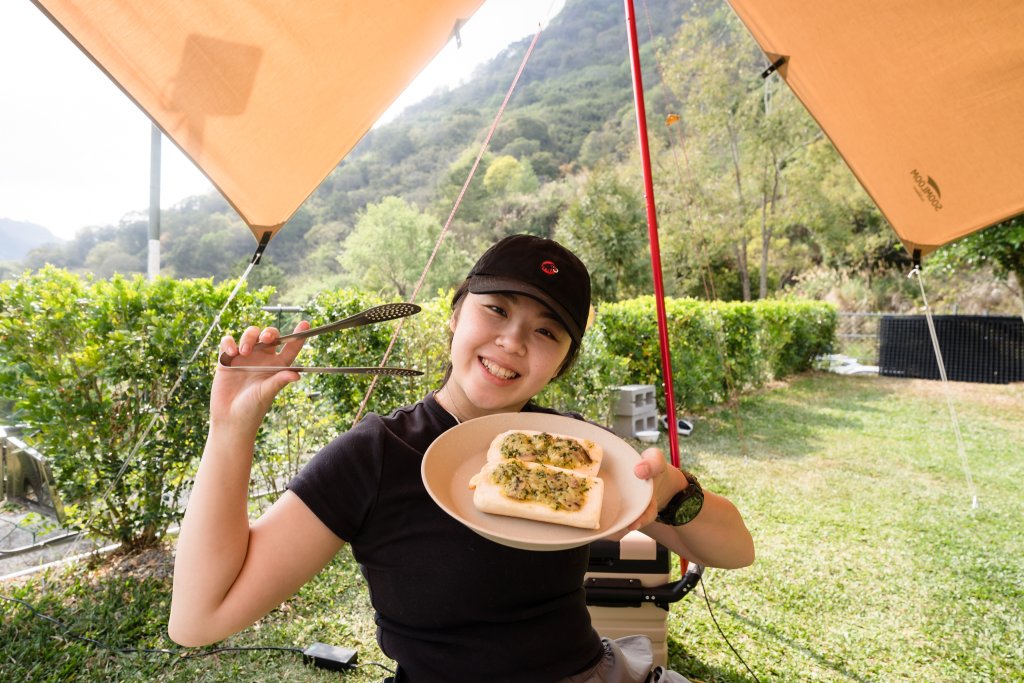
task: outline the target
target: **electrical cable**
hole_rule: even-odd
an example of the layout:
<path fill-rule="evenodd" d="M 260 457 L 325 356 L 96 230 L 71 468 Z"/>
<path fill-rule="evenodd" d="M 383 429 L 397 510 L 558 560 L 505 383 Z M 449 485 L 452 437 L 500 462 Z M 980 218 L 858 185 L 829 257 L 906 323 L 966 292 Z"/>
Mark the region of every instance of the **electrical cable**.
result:
<path fill-rule="evenodd" d="M 761 683 L 760 680 L 729 640 L 720 626 L 714 613 L 710 602 L 708 592 L 701 574 L 700 581 L 702 591 L 709 613 L 719 633 L 730 649 L 733 653 L 740 661 L 751 676 L 757 683 Z"/>
<path fill-rule="evenodd" d="M 376 666 L 393 675 L 397 672 L 386 665 L 378 662 L 365 662 L 367 663 L 354 665 L 350 668 L 358 669 L 367 666 Z"/>
<path fill-rule="evenodd" d="M 278 651 L 295 653 L 300 655 L 304 655 L 304 650 L 296 647 L 274 646 L 238 646 L 222 647 L 196 652 L 191 652 L 187 649 L 147 648 L 119 648 L 99 640 L 73 633 L 69 626 L 59 620 L 40 611 L 34 606 L 28 602 L 19 598 L 0 595 L 0 600 L 16 603 L 28 609 L 34 616 L 54 624 L 64 635 L 73 640 L 81 641 L 116 654 L 164 654 L 175 657 L 171 664 L 191 659 L 196 659 L 227 652 Z M 363 664 L 353 664 L 349 668 L 357 669 L 366 666 L 377 666 L 389 672 L 394 673 L 390 668 L 383 664 L 376 662 L 367 662 Z"/>

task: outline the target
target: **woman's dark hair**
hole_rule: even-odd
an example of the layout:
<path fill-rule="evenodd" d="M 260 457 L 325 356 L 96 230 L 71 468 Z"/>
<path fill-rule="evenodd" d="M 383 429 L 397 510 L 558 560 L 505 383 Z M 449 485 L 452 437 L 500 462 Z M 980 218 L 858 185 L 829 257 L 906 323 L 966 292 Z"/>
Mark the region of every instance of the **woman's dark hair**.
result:
<path fill-rule="evenodd" d="M 566 356 L 557 374 L 555 375 L 555 379 L 559 378 L 571 369 L 578 357 L 581 347 L 581 343 L 571 340 L 569 349 Z M 458 287 L 453 296 L 451 302 L 451 311 L 452 315 L 456 315 L 469 291 L 469 280 L 467 279 Z M 451 374 L 452 368 L 450 360 L 446 366 L 444 376 L 442 380 L 441 387 L 446 384 Z M 448 332 L 448 350 L 450 356 L 453 333 L 449 327 Z"/>

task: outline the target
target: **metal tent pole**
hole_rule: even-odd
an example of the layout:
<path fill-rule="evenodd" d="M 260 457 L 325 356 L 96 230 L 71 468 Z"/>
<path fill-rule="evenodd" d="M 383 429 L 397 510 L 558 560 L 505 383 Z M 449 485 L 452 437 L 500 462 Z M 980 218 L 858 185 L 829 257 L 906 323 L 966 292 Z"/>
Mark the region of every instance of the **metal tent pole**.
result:
<path fill-rule="evenodd" d="M 659 337 L 665 392 L 671 463 L 679 468 L 679 445 L 672 376 L 670 348 L 667 326 L 667 315 L 664 302 L 665 297 L 664 290 L 653 182 L 650 158 L 639 50 L 637 38 L 635 10 L 633 0 L 624 0 L 635 106 L 643 171 L 647 216 L 659 333 Z"/>
<path fill-rule="evenodd" d="M 161 145 L 162 135 L 161 130 L 153 123 L 151 129 L 150 184 L 149 227 L 148 236 L 147 279 L 152 281 L 159 275 L 160 267 L 160 197 Z"/>

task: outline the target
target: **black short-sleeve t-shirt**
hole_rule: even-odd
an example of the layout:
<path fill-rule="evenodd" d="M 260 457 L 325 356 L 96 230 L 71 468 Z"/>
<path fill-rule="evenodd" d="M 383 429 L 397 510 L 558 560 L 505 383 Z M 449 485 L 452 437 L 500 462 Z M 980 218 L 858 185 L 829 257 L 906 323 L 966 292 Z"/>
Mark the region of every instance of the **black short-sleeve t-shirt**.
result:
<path fill-rule="evenodd" d="M 590 551 L 585 547 L 553 552 L 533 552 L 510 548 L 485 539 L 450 517 L 431 499 L 421 481 L 420 466 L 424 451 L 440 434 L 457 425 L 454 419 L 431 396 L 384 417 L 372 414 L 317 453 L 288 486 L 338 537 L 348 542 L 367 579 L 378 626 L 378 639 L 383 651 L 398 662 L 408 679 L 416 683 L 463 681 L 504 681 L 520 683 L 554 681 L 585 669 L 601 656 L 602 646 L 590 623 L 582 585 Z M 527 411 L 553 412 L 527 404 Z"/>

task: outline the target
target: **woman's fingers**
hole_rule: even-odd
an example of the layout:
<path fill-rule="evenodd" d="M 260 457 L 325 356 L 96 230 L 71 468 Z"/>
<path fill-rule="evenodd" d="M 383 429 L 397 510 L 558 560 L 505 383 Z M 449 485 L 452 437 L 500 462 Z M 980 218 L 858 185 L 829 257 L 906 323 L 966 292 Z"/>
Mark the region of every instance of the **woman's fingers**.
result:
<path fill-rule="evenodd" d="M 261 332 L 260 328 L 253 326 L 249 326 L 242 334 L 238 340 L 239 354 L 245 356 L 251 354 Z"/>
<path fill-rule="evenodd" d="M 654 479 L 665 471 L 665 458 L 663 452 L 659 449 L 652 447 L 644 450 L 641 454 L 641 460 L 634 466 L 634 475 L 641 479 Z"/>
<path fill-rule="evenodd" d="M 293 339 L 285 343 L 280 351 L 280 357 L 284 364 L 291 364 L 303 346 L 305 339 Z M 305 331 L 310 328 L 310 324 L 306 321 L 300 321 L 293 331 L 293 333 Z M 277 336 L 273 337 L 276 341 Z"/>
<path fill-rule="evenodd" d="M 634 467 L 634 474 L 637 478 L 645 480 L 654 480 L 655 485 L 650 502 L 639 518 L 629 525 L 628 531 L 639 529 L 653 522 L 657 514 L 657 490 L 658 478 L 665 472 L 665 460 L 662 451 L 652 447 L 644 450 L 641 454 L 641 459 Z"/>
<path fill-rule="evenodd" d="M 219 349 L 221 353 L 225 353 L 232 357 L 238 355 L 238 346 L 235 342 L 234 338 L 230 335 L 225 335 L 221 340 Z"/>
<path fill-rule="evenodd" d="M 293 363 L 304 342 L 300 339 L 290 341 L 279 347 L 278 342 L 281 335 L 278 329 L 274 327 L 260 328 L 256 326 L 250 326 L 243 331 L 236 343 L 231 335 L 226 335 L 221 339 L 220 350 L 221 354 L 226 354 L 232 359 L 240 355 L 247 358 L 238 364 L 246 365 L 287 366 Z M 298 380 L 298 374 L 293 372 L 281 378 L 284 384 Z M 294 328 L 296 333 L 310 328 L 309 322 L 303 321 Z"/>
<path fill-rule="evenodd" d="M 644 450 L 641 454 L 641 459 L 634 467 L 634 475 L 640 479 L 649 480 L 654 484 L 652 497 L 646 510 L 629 528 L 635 530 L 655 521 L 658 510 L 668 502 L 676 492 L 686 485 L 679 470 L 668 465 L 664 453 L 659 449 L 653 447 Z"/>

